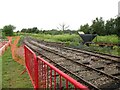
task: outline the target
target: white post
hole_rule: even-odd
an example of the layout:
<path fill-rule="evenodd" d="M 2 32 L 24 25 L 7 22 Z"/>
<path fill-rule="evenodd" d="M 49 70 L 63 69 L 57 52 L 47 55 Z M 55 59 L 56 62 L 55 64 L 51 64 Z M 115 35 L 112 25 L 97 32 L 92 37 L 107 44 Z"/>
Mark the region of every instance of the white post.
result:
<path fill-rule="evenodd" d="M 118 17 L 120 17 L 120 0 L 118 3 Z"/>

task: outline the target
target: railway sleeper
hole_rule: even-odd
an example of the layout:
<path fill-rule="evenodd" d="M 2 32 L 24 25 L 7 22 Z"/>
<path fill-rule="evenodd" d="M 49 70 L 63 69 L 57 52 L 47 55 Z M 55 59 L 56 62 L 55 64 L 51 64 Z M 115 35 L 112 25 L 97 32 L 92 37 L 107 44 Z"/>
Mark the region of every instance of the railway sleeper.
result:
<path fill-rule="evenodd" d="M 115 69 L 114 71 L 114 69 L 112 70 L 104 71 L 107 73 L 114 76 L 115 75 L 120 73 L 120 71 Z"/>
<path fill-rule="evenodd" d="M 99 64 L 95 64 L 90 67 L 92 67 L 96 69 L 101 70 L 102 69 L 103 71 L 105 67 L 103 65 Z"/>
<path fill-rule="evenodd" d="M 102 77 L 97 73 L 94 72 L 93 74 L 91 71 L 85 70 L 83 71 L 79 71 L 81 72 L 76 73 L 76 75 L 80 76 L 85 79 L 89 81 L 95 79 Z"/>
<path fill-rule="evenodd" d="M 118 82 L 112 81 L 114 82 L 109 82 L 106 84 L 104 84 L 100 86 L 99 85 L 100 89 L 105 90 L 119 90 L 120 86 L 120 82 Z"/>

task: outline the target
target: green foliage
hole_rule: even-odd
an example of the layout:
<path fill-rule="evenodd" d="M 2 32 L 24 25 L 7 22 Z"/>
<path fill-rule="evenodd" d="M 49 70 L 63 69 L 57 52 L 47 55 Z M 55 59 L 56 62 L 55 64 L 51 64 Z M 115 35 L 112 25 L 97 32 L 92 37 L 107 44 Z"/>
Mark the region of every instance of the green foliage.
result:
<path fill-rule="evenodd" d="M 78 36 L 80 35 L 72 34 L 71 35 L 69 34 L 56 35 L 44 34 L 33 34 L 29 35 L 35 38 L 38 38 L 42 40 L 50 41 L 63 42 L 69 42 L 67 41 L 74 42 L 80 42 L 81 40 L 82 39 Z"/>
<path fill-rule="evenodd" d="M 115 20 L 116 24 L 117 34 L 119 37 L 120 39 L 120 17 L 117 17 Z"/>
<path fill-rule="evenodd" d="M 44 34 L 56 35 L 65 34 L 76 34 L 78 32 L 74 30 L 73 31 L 68 29 L 69 30 L 62 30 L 64 31 L 60 30 L 53 29 L 51 30 L 39 30 L 34 27 L 35 28 L 31 28 L 25 29 L 25 28 L 21 30 L 21 32 L 26 33 L 34 33 L 39 34 L 37 33 Z"/>
<path fill-rule="evenodd" d="M 3 27 L 2 31 L 5 35 L 6 36 L 13 36 L 13 30 L 16 28 L 12 25 L 7 25 Z"/>
<path fill-rule="evenodd" d="M 25 29 L 24 27 L 21 31 L 21 32 L 30 33 L 39 33 L 39 31 L 37 27 L 34 27 L 32 28 Z"/>
<path fill-rule="evenodd" d="M 82 31 L 87 34 L 90 33 L 90 26 L 87 24 L 83 25 L 80 26 L 80 31 Z"/>
<path fill-rule="evenodd" d="M 0 30 L 0 38 L 5 39 L 6 39 L 5 33 L 1 31 L 3 30 L 1 28 Z"/>
<path fill-rule="evenodd" d="M 100 53 L 106 53 L 106 54 L 117 55 L 118 57 L 120 54 L 119 52 L 120 51 L 120 47 L 119 46 L 114 46 L 112 49 L 111 47 L 107 47 L 106 45 L 105 47 L 100 47 L 100 46 L 94 45 L 92 44 L 92 45 L 90 45 L 88 48 L 87 46 L 82 46 L 80 47 L 81 49 L 88 50 L 88 51 L 100 52 Z M 119 51 L 118 50 L 119 50 Z"/>
<path fill-rule="evenodd" d="M 115 19 L 110 18 L 112 19 L 106 21 L 106 22 L 105 28 L 107 35 L 112 34 L 116 34 L 117 33 L 117 29 L 114 27 L 116 26 Z"/>
<path fill-rule="evenodd" d="M 24 36 L 22 35 L 21 34 L 20 39 L 17 45 L 18 47 L 22 45 L 23 43 Z"/>
<path fill-rule="evenodd" d="M 1 28 L 0 30 L 0 38 L 5 39 L 6 39 L 5 33 L 1 31 L 3 30 Z"/>
<path fill-rule="evenodd" d="M 93 33 L 94 32 L 99 35 L 104 35 L 104 30 L 105 32 L 104 26 L 104 22 L 101 16 L 100 18 L 95 18 L 97 19 L 93 20 L 91 27 Z"/>
<path fill-rule="evenodd" d="M 119 40 L 117 35 L 107 35 L 105 36 L 97 36 L 96 39 L 92 40 L 95 42 L 100 42 L 112 43 L 116 43 L 120 42 L 120 38 Z M 98 41 L 96 41 L 96 40 L 97 40 Z"/>
<path fill-rule="evenodd" d="M 103 20 L 101 16 L 100 18 L 96 18 L 96 19 L 92 21 L 92 25 L 91 26 L 87 25 L 89 24 L 81 25 L 79 30 L 82 31 L 87 34 L 89 33 L 93 34 L 104 35 L 110 35 L 115 34 L 119 36 L 120 36 L 120 17 L 118 17 L 114 19 L 112 18 L 106 21 Z"/>
<path fill-rule="evenodd" d="M 47 41 L 54 42 L 63 42 L 67 45 L 66 46 L 78 47 L 82 49 L 85 48 L 86 50 L 90 50 L 100 52 L 111 54 L 115 55 L 119 55 L 120 53 L 117 52 L 120 51 L 120 47 L 116 46 L 112 48 L 114 49 L 107 47 L 101 47 L 94 45 L 92 45 L 89 47 L 81 45 L 79 44 L 83 41 L 82 40 L 79 36 L 78 34 L 70 34 L 72 35 L 68 34 L 55 35 L 45 34 L 38 34 L 24 33 L 26 34 L 22 33 L 18 35 L 25 36 L 31 36 L 31 37 Z M 95 43 L 97 39 L 97 42 L 101 42 L 112 43 L 116 43 L 120 42 L 120 38 L 119 40 L 117 35 L 108 35 L 104 36 L 96 36 L 98 37 L 93 40 Z"/>
<path fill-rule="evenodd" d="M 5 33 L 3 31 L 2 33 L 2 38 L 5 39 L 6 39 Z"/>

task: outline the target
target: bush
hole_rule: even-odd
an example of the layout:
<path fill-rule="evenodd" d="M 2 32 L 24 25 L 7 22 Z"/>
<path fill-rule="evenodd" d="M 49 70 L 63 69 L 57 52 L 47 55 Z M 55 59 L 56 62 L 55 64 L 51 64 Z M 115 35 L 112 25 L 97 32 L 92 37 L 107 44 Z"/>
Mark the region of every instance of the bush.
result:
<path fill-rule="evenodd" d="M 13 30 L 16 28 L 12 25 L 7 25 L 3 27 L 2 31 L 5 35 L 6 36 L 13 36 Z"/>

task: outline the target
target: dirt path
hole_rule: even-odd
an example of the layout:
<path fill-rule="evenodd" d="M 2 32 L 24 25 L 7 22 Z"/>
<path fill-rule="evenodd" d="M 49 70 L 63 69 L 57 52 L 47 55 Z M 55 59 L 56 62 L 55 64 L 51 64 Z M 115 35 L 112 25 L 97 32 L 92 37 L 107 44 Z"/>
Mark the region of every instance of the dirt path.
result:
<path fill-rule="evenodd" d="M 11 46 L 12 58 L 17 62 L 23 65 L 25 65 L 24 58 L 24 50 L 23 46 L 17 47 L 18 41 L 19 43 L 20 37 L 19 36 L 15 36 L 13 37 L 6 37 L 11 41 L 10 46 Z"/>

